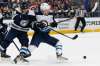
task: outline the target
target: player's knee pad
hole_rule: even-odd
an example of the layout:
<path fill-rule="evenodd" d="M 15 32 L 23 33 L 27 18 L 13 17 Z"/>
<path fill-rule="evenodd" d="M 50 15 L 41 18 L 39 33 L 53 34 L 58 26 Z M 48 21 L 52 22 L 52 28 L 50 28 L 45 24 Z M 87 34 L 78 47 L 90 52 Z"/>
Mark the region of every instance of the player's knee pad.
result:
<path fill-rule="evenodd" d="M 27 49 L 29 48 L 23 47 L 20 49 L 20 55 L 21 55 L 25 58 L 30 57 L 31 56 L 31 52 Z"/>

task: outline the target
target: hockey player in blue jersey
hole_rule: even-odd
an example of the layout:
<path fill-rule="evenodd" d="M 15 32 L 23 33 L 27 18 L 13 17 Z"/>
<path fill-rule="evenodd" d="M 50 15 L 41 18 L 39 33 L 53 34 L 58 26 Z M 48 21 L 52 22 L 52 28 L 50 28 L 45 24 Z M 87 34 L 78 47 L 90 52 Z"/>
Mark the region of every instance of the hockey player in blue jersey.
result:
<path fill-rule="evenodd" d="M 27 32 L 29 29 L 31 25 L 31 23 L 35 21 L 36 20 L 35 16 L 29 15 L 28 14 L 28 4 L 23 2 L 20 6 L 21 6 L 21 13 L 17 14 L 13 19 L 14 21 L 11 26 L 11 28 L 4 40 L 1 44 L 0 47 L 1 53 L 8 47 L 13 40 L 13 39 L 17 37 L 19 40 L 21 44 L 20 54 L 24 56 L 22 57 L 25 57 L 32 55 L 31 54 L 28 49 L 28 44 L 29 40 L 28 37 Z M 26 55 L 25 53 L 24 55 L 24 52 L 27 53 L 27 56 Z"/>
<path fill-rule="evenodd" d="M 51 30 L 48 25 L 48 23 L 50 23 L 50 27 L 57 27 L 57 23 L 55 22 L 53 14 L 52 16 L 48 15 L 50 10 L 50 6 L 46 3 L 42 3 L 40 7 L 41 10 L 43 15 L 38 15 L 40 16 L 36 15 L 36 17 L 38 22 L 34 24 L 34 25 L 33 29 L 35 33 L 34 34 L 33 36 L 29 47 L 30 51 L 32 51 L 36 48 L 38 48 L 41 42 L 47 43 L 49 45 L 55 48 L 56 50 L 57 59 L 64 60 L 68 60 L 68 59 L 62 56 L 62 46 L 60 40 L 56 38 L 49 35 L 49 33 Z"/>
<path fill-rule="evenodd" d="M 7 25 L 3 23 L 3 16 L 2 11 L 4 10 L 0 9 L 0 44 L 3 42 L 7 32 Z M 8 58 L 10 58 L 10 56 L 6 54 L 6 49 L 1 53 L 1 57 Z"/>

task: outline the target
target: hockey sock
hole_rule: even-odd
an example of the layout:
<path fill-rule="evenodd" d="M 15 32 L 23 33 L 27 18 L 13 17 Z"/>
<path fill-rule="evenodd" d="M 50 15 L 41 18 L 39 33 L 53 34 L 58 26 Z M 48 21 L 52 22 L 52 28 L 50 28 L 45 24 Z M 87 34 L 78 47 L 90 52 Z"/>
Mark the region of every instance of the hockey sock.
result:
<path fill-rule="evenodd" d="M 58 42 L 57 46 L 56 44 L 56 53 L 57 57 L 60 56 L 62 56 L 62 47 L 61 43 Z"/>

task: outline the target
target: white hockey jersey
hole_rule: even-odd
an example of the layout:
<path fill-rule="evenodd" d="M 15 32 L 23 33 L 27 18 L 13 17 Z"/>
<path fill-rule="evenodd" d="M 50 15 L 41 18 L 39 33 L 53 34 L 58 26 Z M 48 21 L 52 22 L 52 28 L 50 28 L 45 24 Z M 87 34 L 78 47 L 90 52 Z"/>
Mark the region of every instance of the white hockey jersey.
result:
<path fill-rule="evenodd" d="M 43 20 L 46 20 L 48 23 L 53 22 L 54 22 L 53 17 L 53 15 L 36 15 L 37 21 L 39 22 Z"/>

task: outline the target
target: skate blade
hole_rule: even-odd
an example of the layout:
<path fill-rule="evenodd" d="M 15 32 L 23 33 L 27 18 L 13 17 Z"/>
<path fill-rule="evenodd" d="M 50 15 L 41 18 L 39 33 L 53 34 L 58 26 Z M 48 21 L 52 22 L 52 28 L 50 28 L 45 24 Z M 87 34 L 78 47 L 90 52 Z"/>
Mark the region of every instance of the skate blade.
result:
<path fill-rule="evenodd" d="M 28 63 L 29 61 L 21 56 L 19 54 L 14 60 L 14 62 L 15 64 L 20 63 Z"/>
<path fill-rule="evenodd" d="M 11 63 L 11 61 L 12 63 L 11 58 L 2 58 L 1 56 L 0 63 Z"/>
<path fill-rule="evenodd" d="M 63 57 L 59 57 L 58 59 L 57 57 L 57 62 L 60 63 L 66 63 L 68 60 L 68 58 Z"/>

